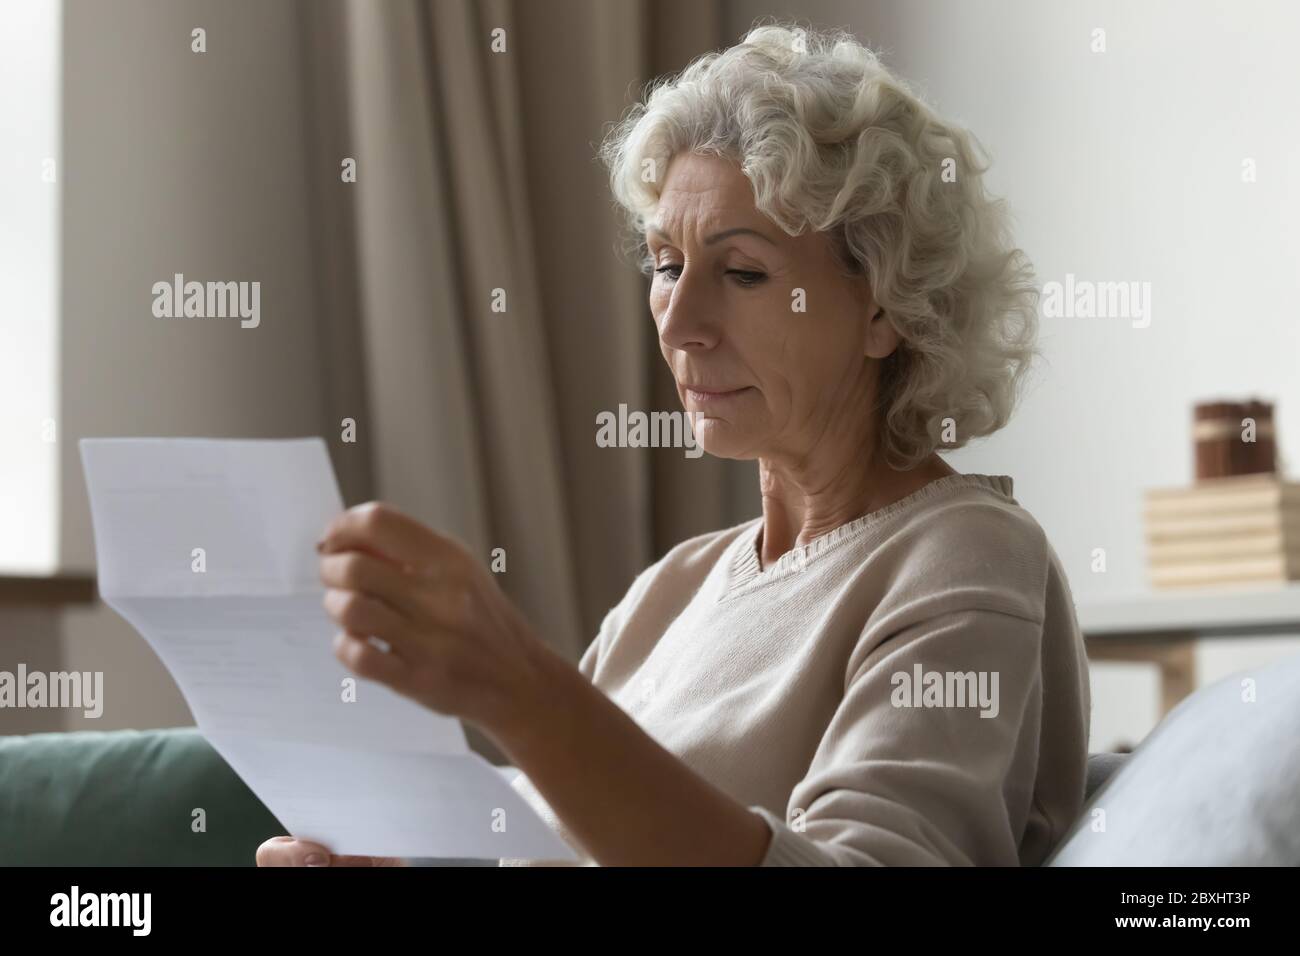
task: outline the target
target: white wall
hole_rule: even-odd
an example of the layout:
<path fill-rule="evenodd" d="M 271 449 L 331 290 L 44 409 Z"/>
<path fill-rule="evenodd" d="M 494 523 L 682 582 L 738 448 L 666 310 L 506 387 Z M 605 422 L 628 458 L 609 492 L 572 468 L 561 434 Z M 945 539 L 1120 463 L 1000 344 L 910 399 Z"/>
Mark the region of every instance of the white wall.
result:
<path fill-rule="evenodd" d="M 1012 475 L 1018 499 L 1042 524 L 1067 569 L 1077 602 L 1145 588 L 1140 495 L 1148 487 L 1186 484 L 1193 479 L 1192 405 L 1199 400 L 1256 396 L 1276 402 L 1280 448 L 1300 461 L 1300 211 L 1300 61 L 1293 50 L 1300 31 L 1300 5 L 1277 2 L 1043 2 L 1039 0 L 785 0 L 729 0 L 727 30 L 736 40 L 759 15 L 794 16 L 818 26 L 844 26 L 877 50 L 945 115 L 971 127 L 994 158 L 989 187 L 1011 201 L 1020 239 L 1044 282 L 1074 276 L 1099 281 L 1145 281 L 1152 285 L 1151 324 L 1143 329 L 1124 319 L 1043 319 L 1042 344 L 1047 359 L 1017 415 L 1002 433 L 947 457 L 957 470 Z M 1149 701 L 1095 675 L 1095 747 L 1149 730 Z M 1229 646 L 1201 667 L 1203 681 L 1252 662 Z M 1242 160 L 1256 161 L 1258 182 L 1242 183 Z M 1106 53 L 1091 53 L 1092 30 L 1105 29 Z M 1106 549 L 1106 573 L 1091 571 L 1092 550 Z M 1290 641 L 1271 645 L 1278 654 L 1300 650 Z"/>

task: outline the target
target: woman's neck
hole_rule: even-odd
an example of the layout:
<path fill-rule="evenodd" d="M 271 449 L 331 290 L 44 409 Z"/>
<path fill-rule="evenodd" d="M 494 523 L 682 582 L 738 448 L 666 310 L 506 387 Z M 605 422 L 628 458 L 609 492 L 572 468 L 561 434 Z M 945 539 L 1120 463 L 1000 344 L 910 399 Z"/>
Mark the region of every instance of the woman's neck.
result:
<path fill-rule="evenodd" d="M 759 563 L 765 568 L 783 554 L 858 518 L 903 498 L 936 479 L 958 473 L 934 453 L 915 469 L 900 471 L 887 465 L 879 455 L 868 458 L 859 453 L 842 455 L 838 459 L 812 459 L 797 467 L 765 459 L 759 461 L 763 517 L 759 543 Z"/>

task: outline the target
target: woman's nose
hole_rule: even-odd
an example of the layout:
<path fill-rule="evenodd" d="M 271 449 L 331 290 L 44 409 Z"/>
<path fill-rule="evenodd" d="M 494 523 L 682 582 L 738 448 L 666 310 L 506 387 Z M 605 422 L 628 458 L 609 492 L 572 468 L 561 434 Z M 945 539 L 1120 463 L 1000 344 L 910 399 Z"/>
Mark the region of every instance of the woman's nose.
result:
<path fill-rule="evenodd" d="M 689 275 L 685 268 L 672 286 L 667 305 L 659 317 L 659 336 L 664 345 L 677 350 L 706 350 L 715 347 L 720 335 L 720 324 L 716 304 L 712 302 L 701 276 Z"/>

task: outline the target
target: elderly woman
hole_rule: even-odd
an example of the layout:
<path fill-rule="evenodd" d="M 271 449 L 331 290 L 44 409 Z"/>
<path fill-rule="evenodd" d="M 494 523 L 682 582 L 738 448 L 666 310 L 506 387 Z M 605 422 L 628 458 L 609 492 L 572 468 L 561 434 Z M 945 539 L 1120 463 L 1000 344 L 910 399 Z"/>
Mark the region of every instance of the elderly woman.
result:
<path fill-rule="evenodd" d="M 1015 500 L 1010 476 L 956 473 L 935 454 L 1003 427 L 1034 349 L 1035 291 L 1025 257 L 1008 242 L 1002 205 L 985 194 L 973 138 L 939 118 L 850 36 L 765 26 L 662 83 L 614 129 L 603 150 L 615 193 L 641 235 L 661 351 L 708 453 L 759 462 L 762 517 L 683 542 L 637 577 L 575 667 L 541 641 L 474 556 L 384 505 L 350 509 L 327 530 L 321 563 L 328 610 L 341 627 L 336 654 L 353 671 L 482 728 L 522 772 L 515 785 L 587 864 L 1038 865 L 1081 810 L 1087 750 L 1089 699 L 1086 660 L 1066 577 L 1040 526 Z M 327 849 L 283 836 L 259 849 L 260 863 L 394 862 L 327 856 Z M 381 636 L 392 652 L 378 651 L 362 635 Z"/>

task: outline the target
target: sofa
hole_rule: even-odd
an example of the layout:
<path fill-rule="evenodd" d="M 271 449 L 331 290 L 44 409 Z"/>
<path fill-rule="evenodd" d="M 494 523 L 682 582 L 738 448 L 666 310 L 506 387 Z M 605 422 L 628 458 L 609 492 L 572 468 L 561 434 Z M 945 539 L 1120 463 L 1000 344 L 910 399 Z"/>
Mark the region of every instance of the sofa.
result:
<path fill-rule="evenodd" d="M 1055 866 L 1098 865 L 1300 865 L 1300 656 L 1263 668 L 1234 675 L 1195 693 L 1178 705 L 1132 754 L 1095 753 L 1089 757 L 1084 810 L 1045 864 Z M 0 865 L 185 865 L 208 866 L 253 865 L 257 845 L 286 831 L 194 728 L 142 731 L 86 732 L 0 737 Z M 416 860 L 422 865 L 492 862 Z"/>
<path fill-rule="evenodd" d="M 51 733 L 0 738 L 0 865 L 133 866 L 217 866 L 252 865 L 258 844 L 286 831 L 196 729 L 186 728 L 169 730 Z"/>
<path fill-rule="evenodd" d="M 256 847 L 269 837 L 288 832 L 194 728 L 141 731 L 51 733 L 0 738 L 0 865 L 183 865 L 206 866 L 253 865 Z M 1088 787 L 1099 788 L 1123 755 L 1096 755 L 1089 762 Z"/>

